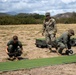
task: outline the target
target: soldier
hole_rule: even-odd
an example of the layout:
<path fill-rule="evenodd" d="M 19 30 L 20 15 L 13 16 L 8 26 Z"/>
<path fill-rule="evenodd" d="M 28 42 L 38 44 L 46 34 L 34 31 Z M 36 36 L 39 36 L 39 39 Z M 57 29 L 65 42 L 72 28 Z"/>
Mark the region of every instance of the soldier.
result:
<path fill-rule="evenodd" d="M 22 49 L 22 45 L 20 41 L 19 41 L 17 36 L 13 36 L 13 39 L 11 40 L 7 43 L 7 47 L 6 52 L 10 58 L 10 59 L 14 59 L 14 58 L 18 59 L 18 56 L 21 56 L 23 48 Z"/>
<path fill-rule="evenodd" d="M 45 39 L 49 49 L 51 52 L 52 45 L 55 40 L 55 37 L 57 30 L 55 19 L 54 19 L 50 17 L 50 13 L 48 11 L 45 15 L 46 17 L 44 21 L 43 22 L 43 30 L 42 34 L 43 36 L 45 32 Z"/>
<path fill-rule="evenodd" d="M 71 49 L 70 40 L 71 36 L 75 35 L 74 34 L 74 30 L 70 29 L 68 31 L 63 33 L 57 40 L 58 44 L 58 53 L 62 54 L 63 49 L 65 48 L 69 50 Z"/>

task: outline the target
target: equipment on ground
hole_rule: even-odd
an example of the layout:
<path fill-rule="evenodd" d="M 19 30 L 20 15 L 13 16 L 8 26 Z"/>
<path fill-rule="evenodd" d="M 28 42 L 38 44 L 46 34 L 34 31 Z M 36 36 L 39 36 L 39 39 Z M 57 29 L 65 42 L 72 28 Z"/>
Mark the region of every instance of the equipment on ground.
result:
<path fill-rule="evenodd" d="M 73 50 L 66 50 L 65 54 L 66 53 L 68 55 L 72 55 L 73 54 Z"/>
<path fill-rule="evenodd" d="M 35 47 L 43 48 L 47 48 L 47 45 L 45 39 L 36 39 L 35 45 L 37 46 Z"/>
<path fill-rule="evenodd" d="M 47 48 L 47 46 L 46 42 L 44 38 L 38 38 L 40 39 L 36 39 L 35 43 L 36 47 L 43 48 Z M 76 46 L 76 38 L 72 38 L 70 42 L 71 46 Z"/>
<path fill-rule="evenodd" d="M 76 38 L 72 38 L 70 42 L 71 46 L 76 46 Z"/>

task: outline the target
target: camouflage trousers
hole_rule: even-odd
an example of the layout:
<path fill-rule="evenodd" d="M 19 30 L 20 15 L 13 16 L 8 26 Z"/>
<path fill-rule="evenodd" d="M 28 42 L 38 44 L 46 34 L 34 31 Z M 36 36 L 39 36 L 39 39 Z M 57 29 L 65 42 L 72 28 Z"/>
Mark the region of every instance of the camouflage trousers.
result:
<path fill-rule="evenodd" d="M 61 55 L 63 50 L 63 49 L 67 47 L 61 42 L 58 42 L 58 51 Z"/>
<path fill-rule="evenodd" d="M 51 50 L 53 43 L 54 45 L 55 38 L 56 40 L 55 34 L 50 34 L 46 33 L 45 35 L 45 39 L 48 46 L 48 48 L 50 48 Z"/>
<path fill-rule="evenodd" d="M 21 56 L 22 52 L 20 47 L 19 46 L 16 48 L 13 47 L 13 45 L 9 45 L 8 48 L 8 50 L 9 54 L 8 52 L 9 57 L 13 57 L 14 55 L 14 57 Z"/>
<path fill-rule="evenodd" d="M 71 49 L 71 45 L 68 43 L 66 48 L 66 45 L 64 43 L 60 42 L 58 42 L 58 51 L 61 55 L 64 48 L 69 49 Z"/>

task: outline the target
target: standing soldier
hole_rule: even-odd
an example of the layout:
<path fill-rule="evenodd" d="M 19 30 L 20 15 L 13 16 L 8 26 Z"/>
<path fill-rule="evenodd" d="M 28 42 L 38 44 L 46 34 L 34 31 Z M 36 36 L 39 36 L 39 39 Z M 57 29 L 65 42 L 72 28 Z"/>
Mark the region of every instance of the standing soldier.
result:
<path fill-rule="evenodd" d="M 52 44 L 54 43 L 55 39 L 55 37 L 57 30 L 55 19 L 54 19 L 50 17 L 50 13 L 48 11 L 45 15 L 46 17 L 44 21 L 43 22 L 43 30 L 42 34 L 43 36 L 45 32 L 45 39 L 47 44 L 50 51 L 52 50 Z"/>
<path fill-rule="evenodd" d="M 18 40 L 18 36 L 13 36 L 12 40 L 10 40 L 7 44 L 6 53 L 9 55 L 10 59 L 14 59 L 14 58 L 18 59 L 18 56 L 21 56 L 23 48 L 22 47 L 22 43 Z"/>
<path fill-rule="evenodd" d="M 58 46 L 58 53 L 62 54 L 63 49 L 65 48 L 69 50 L 71 49 L 70 40 L 71 36 L 75 35 L 74 34 L 74 30 L 70 29 L 68 31 L 63 33 L 57 40 Z"/>

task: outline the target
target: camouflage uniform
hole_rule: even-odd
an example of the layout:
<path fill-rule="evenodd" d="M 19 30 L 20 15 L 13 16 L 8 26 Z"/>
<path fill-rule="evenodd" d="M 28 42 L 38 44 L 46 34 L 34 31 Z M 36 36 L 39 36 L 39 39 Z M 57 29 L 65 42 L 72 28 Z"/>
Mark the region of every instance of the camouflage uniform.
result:
<path fill-rule="evenodd" d="M 45 39 L 49 49 L 50 49 L 53 47 L 51 46 L 52 44 L 55 40 L 55 36 L 57 31 L 55 19 L 51 18 L 47 19 L 45 19 L 43 23 L 43 34 L 45 31 Z M 50 17 L 50 13 L 46 13 L 46 17 L 47 16 L 49 15 Z"/>
<path fill-rule="evenodd" d="M 72 30 L 67 31 L 69 32 L 65 32 L 57 39 L 58 45 L 58 51 L 61 55 L 62 53 L 62 52 L 64 48 L 69 49 L 71 49 L 70 40 L 71 36 L 74 35 L 74 31 Z M 71 31 L 72 31 L 72 32 L 71 33 Z"/>
<path fill-rule="evenodd" d="M 8 52 L 9 57 L 14 57 L 12 56 L 18 57 L 16 56 L 21 56 L 22 52 L 21 50 L 22 48 L 22 44 L 19 40 L 15 43 L 14 44 L 14 40 L 10 40 L 7 44 L 8 48 L 9 49 L 7 49 L 9 53 Z"/>

